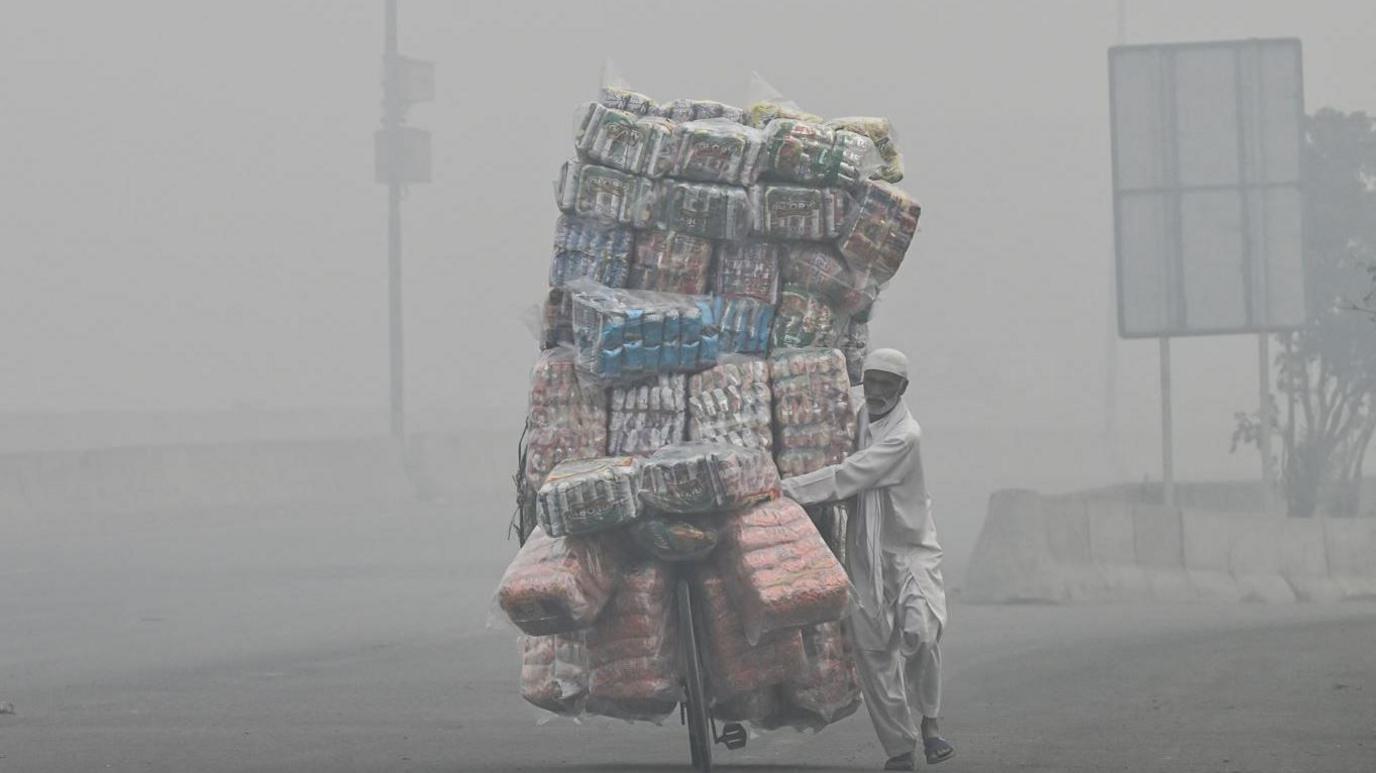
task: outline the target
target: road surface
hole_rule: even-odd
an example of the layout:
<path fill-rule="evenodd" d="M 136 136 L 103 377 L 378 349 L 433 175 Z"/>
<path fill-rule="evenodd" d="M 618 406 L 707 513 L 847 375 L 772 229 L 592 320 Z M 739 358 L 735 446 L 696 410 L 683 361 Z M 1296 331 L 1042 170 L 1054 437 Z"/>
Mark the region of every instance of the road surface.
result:
<path fill-rule="evenodd" d="M 538 714 L 516 696 L 517 663 L 510 632 L 484 628 L 492 590 L 512 548 L 501 542 L 497 516 L 490 534 L 475 538 L 453 505 L 389 514 L 282 511 L 5 520 L 0 527 L 0 702 L 14 704 L 15 714 L 0 714 L 0 771 L 315 771 L 686 770 L 687 732 L 674 720 L 662 727 L 598 721 L 537 723 Z M 944 652 L 947 670 L 943 729 L 960 751 L 941 771 L 1117 771 L 1305 773 L 1376 771 L 1376 602 L 1331 605 L 971 606 L 956 599 Z M 744 750 L 716 754 L 722 770 L 874 770 L 883 762 L 863 710 L 820 734 L 775 733 L 753 738 Z"/>

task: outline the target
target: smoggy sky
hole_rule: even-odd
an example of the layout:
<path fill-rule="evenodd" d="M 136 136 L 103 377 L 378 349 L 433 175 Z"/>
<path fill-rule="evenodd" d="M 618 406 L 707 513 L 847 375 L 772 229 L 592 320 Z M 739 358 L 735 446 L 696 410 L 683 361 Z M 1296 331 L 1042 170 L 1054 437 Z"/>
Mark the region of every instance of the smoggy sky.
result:
<path fill-rule="evenodd" d="M 468 3 L 401 0 L 401 50 L 436 63 L 437 100 L 412 109 L 409 122 L 434 132 L 434 183 L 410 188 L 404 207 L 408 393 L 415 425 L 519 426 L 535 344 L 527 322 L 546 282 L 555 211 L 551 180 L 570 154 L 573 108 L 594 97 L 608 56 L 632 86 L 662 100 L 687 95 L 743 104 L 752 70 L 814 113 L 888 115 L 898 130 L 908 172 L 903 187 L 924 203 L 922 228 L 872 327 L 873 343 L 906 349 L 918 365 L 911 401 L 923 421 L 996 427 L 1153 428 L 1159 417 L 1157 343 L 1111 340 L 1112 223 L 1106 49 L 1119 40 L 1118 2 L 675 3 L 511 2 Z M 386 190 L 372 179 L 372 138 L 380 113 L 382 1 L 132 2 L 8 3 L 0 12 L 0 353 L 0 412 L 217 410 L 238 405 L 387 411 Z M 1128 43 L 1292 36 L 1303 40 L 1307 108 L 1376 109 L 1376 5 L 1368 0 L 1306 2 L 1128 0 L 1123 25 Z M 1175 341 L 1176 421 L 1229 432 L 1232 411 L 1257 403 L 1256 338 L 1238 336 Z"/>

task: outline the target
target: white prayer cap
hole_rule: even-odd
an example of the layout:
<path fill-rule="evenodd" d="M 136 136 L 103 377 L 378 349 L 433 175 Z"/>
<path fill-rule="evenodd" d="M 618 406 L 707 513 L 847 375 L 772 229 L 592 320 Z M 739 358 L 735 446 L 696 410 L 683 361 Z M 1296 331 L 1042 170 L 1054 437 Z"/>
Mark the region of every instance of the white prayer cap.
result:
<path fill-rule="evenodd" d="M 896 375 L 904 379 L 908 379 L 908 361 L 905 355 L 896 349 L 882 348 L 871 351 L 865 359 L 863 369 L 867 371 L 880 371 Z"/>

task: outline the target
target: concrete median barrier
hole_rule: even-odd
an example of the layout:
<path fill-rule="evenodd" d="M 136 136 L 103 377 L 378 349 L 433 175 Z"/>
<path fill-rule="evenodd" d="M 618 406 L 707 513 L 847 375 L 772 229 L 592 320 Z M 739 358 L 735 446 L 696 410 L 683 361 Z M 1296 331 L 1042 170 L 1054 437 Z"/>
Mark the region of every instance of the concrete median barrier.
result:
<path fill-rule="evenodd" d="M 989 512 L 966 572 L 965 599 L 975 602 L 1074 602 L 1151 599 L 1161 601 L 1245 601 L 1280 603 L 1376 597 L 1376 518 L 1330 518 L 1296 519 L 1258 514 L 1217 512 L 1198 507 L 1170 508 L 1138 502 L 1110 491 L 1050 496 L 1021 490 L 996 492 L 990 499 Z"/>

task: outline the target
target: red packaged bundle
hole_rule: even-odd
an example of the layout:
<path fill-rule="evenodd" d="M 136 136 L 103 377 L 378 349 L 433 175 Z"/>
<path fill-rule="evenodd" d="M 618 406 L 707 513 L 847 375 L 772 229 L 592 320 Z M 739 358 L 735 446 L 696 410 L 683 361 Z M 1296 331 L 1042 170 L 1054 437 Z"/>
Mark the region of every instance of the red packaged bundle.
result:
<path fill-rule="evenodd" d="M 591 625 L 607 603 L 616 585 L 621 559 L 619 546 L 609 538 L 595 536 L 551 538 L 537 527 L 508 567 L 499 585 L 498 600 L 501 607 L 515 625 L 528 635 L 537 636 L 571 632 Z"/>
<path fill-rule="evenodd" d="M 762 637 L 756 646 L 748 642 L 740 619 L 728 593 L 725 581 L 716 567 L 706 563 L 699 566 L 696 579 L 705 618 L 703 628 L 707 644 L 707 662 L 712 694 L 718 700 L 727 701 L 739 695 L 784 682 L 802 663 L 804 652 L 800 630 L 793 628 L 777 631 Z"/>
<path fill-rule="evenodd" d="M 889 281 L 899 269 L 917 229 L 921 209 L 918 203 L 897 187 L 883 181 L 866 181 L 838 237 L 838 246 L 841 253 L 856 272 L 869 275 L 878 285 Z"/>
<path fill-rule="evenodd" d="M 801 638 L 804 656 L 796 668 L 792 669 L 780 690 L 780 698 L 788 713 L 800 713 L 804 720 L 812 720 L 811 728 L 818 729 L 852 714 L 860 706 L 861 695 L 856 666 L 849 642 L 839 622 L 832 622 L 801 628 Z"/>
<path fill-rule="evenodd" d="M 606 393 L 598 384 L 580 376 L 576 369 L 575 352 L 570 348 L 562 347 L 542 353 L 531 372 L 524 470 L 527 485 L 533 491 L 539 489 L 555 466 L 566 460 L 606 456 L 607 451 L 607 415 Z"/>
<path fill-rule="evenodd" d="M 518 637 L 518 647 L 522 655 L 521 694 L 524 699 L 542 709 L 565 716 L 576 716 L 582 712 L 587 693 L 589 679 L 586 653 L 581 637 L 563 635 Z"/>
<path fill-rule="evenodd" d="M 750 644 L 758 644 L 764 635 L 780 629 L 840 620 L 847 610 L 849 585 L 845 572 L 801 506 L 787 498 L 767 502 L 724 519 L 715 556 Z"/>
<path fill-rule="evenodd" d="M 844 355 L 836 349 L 801 349 L 778 351 L 771 359 L 771 381 L 775 426 L 777 434 L 776 459 L 781 477 L 790 477 L 814 471 L 826 465 L 840 463 L 854 446 L 856 421 Z"/>
<path fill-rule="evenodd" d="M 633 261 L 630 268 L 629 286 L 634 289 L 694 295 L 700 295 L 707 291 L 714 248 L 713 240 L 689 234 L 671 231 L 647 230 L 640 233 L 635 245 Z"/>
<path fill-rule="evenodd" d="M 682 696 L 678 666 L 678 631 L 673 611 L 670 569 L 662 563 L 651 561 L 626 569 L 614 598 L 585 639 L 591 669 L 586 709 L 589 713 L 631 720 L 660 721 L 673 711 Z"/>

